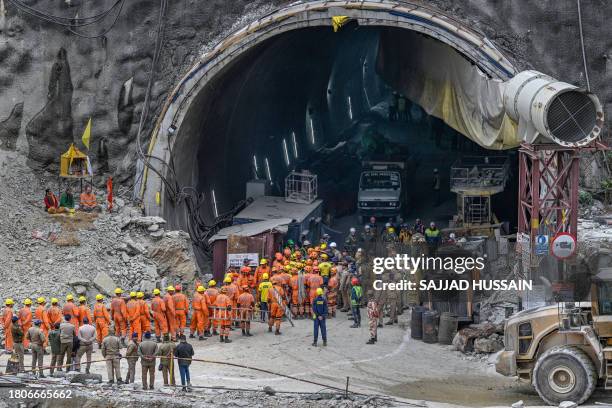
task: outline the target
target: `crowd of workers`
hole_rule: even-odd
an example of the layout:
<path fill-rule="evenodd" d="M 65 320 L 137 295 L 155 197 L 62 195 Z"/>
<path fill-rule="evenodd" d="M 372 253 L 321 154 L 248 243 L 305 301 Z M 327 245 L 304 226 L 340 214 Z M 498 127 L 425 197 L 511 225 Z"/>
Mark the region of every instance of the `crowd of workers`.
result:
<path fill-rule="evenodd" d="M 160 357 L 164 384 L 172 383 L 173 356 L 178 358 L 183 386 L 189 386 L 188 364 L 194 352 L 184 335 L 189 330 L 189 337 L 203 340 L 216 335 L 221 343 L 231 343 L 230 332 L 240 329 L 242 336 L 251 337 L 251 322 L 257 320 L 266 323 L 268 331 L 280 336 L 282 320 L 313 319 L 313 346 L 317 346 L 320 333 L 323 346 L 327 345 L 327 319 L 336 317 L 338 312 L 349 312 L 353 329 L 361 326 L 361 307 L 367 305 L 370 334 L 367 344 L 376 344 L 377 328 L 382 326 L 383 304 L 391 305 L 388 324 L 397 323 L 397 309 L 394 300 L 382 299 L 370 290 L 365 294 L 360 282 L 365 260 L 364 250 L 360 246 L 376 238 L 386 243 L 401 242 L 408 235 L 423 234 L 429 244 L 437 245 L 441 235 L 433 222 L 428 229 L 418 220 L 413 227 L 387 225 L 381 234 L 377 233 L 376 220 L 372 219 L 359 236 L 353 228 L 346 239 L 342 250 L 325 235 L 317 246 L 305 241 L 300 245 L 289 240 L 282 251 L 269 258 L 263 257 L 254 265 L 246 259 L 241 267 L 230 267 L 219 286 L 214 279 L 205 283 L 197 282 L 191 297 L 186 294 L 180 284 L 166 287 L 164 293 L 156 288 L 149 294 L 132 290 L 127 297 L 118 287 L 109 303 L 103 294 L 98 294 L 92 308 L 83 295 L 76 299 L 70 293 L 61 307 L 58 298 L 51 298 L 49 307 L 45 298 L 37 297 L 35 310 L 31 299 L 25 299 L 21 308 L 16 311 L 14 299 L 6 299 L 0 322 L 4 330 L 5 348 L 16 357 L 18 370 L 24 371 L 24 353 L 27 348 L 32 352 L 32 371 L 43 375 L 43 355 L 47 344 L 51 346 L 50 373 L 63 368 L 80 370 L 82 356 L 86 356 L 88 373 L 95 342 L 106 360 L 109 382 L 122 381 L 119 369 L 121 348 L 127 348 L 125 355 L 128 363 L 128 382 L 133 382 L 136 361 L 141 358 L 143 387 L 153 386 L 155 360 Z M 177 339 L 191 348 L 191 355 L 174 346 Z"/>

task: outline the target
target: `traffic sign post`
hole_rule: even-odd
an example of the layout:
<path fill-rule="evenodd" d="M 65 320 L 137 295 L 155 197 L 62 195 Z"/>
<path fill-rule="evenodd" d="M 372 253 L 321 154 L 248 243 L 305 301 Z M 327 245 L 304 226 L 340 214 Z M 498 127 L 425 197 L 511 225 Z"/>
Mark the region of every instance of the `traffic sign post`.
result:
<path fill-rule="evenodd" d="M 559 259 L 565 259 L 569 258 L 574 255 L 577 246 L 576 239 L 572 234 L 564 232 L 558 234 L 553 238 L 550 250 L 552 255 Z"/>

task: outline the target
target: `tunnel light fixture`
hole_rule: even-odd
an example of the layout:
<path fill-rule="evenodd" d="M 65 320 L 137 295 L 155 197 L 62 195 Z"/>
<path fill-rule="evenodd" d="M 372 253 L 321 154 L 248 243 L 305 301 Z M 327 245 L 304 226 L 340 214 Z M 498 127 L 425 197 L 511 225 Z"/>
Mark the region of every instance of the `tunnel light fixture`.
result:
<path fill-rule="evenodd" d="M 291 137 L 292 135 L 292 141 L 294 157 L 297 159 L 298 157 L 298 151 L 296 137 L 295 132 L 292 132 Z"/>
<path fill-rule="evenodd" d="M 353 118 L 353 114 L 352 107 L 351 97 L 349 95 L 347 98 L 348 107 L 348 111 L 349 117 L 352 121 Z"/>
<path fill-rule="evenodd" d="M 219 216 L 217 204 L 216 198 L 215 191 L 214 189 L 211 189 L 211 193 L 213 206 L 215 217 L 217 217 Z"/>
<path fill-rule="evenodd" d="M 288 166 L 290 165 L 289 155 L 288 152 L 288 148 L 286 139 L 283 139 L 282 143 L 284 156 L 287 167 Z"/>
<path fill-rule="evenodd" d="M 312 117 L 309 120 L 310 128 L 311 142 L 313 145 L 316 144 L 315 133 L 314 129 L 314 125 Z"/>
<path fill-rule="evenodd" d="M 268 158 L 266 156 L 265 160 L 265 164 L 267 177 L 270 182 L 272 181 L 270 167 Z"/>
<path fill-rule="evenodd" d="M 168 133 L 169 135 L 173 135 L 177 129 L 177 128 L 173 123 L 168 129 Z"/>
<path fill-rule="evenodd" d="M 253 163 L 254 167 L 255 177 L 257 180 L 259 173 L 258 164 L 256 155 L 253 155 Z"/>

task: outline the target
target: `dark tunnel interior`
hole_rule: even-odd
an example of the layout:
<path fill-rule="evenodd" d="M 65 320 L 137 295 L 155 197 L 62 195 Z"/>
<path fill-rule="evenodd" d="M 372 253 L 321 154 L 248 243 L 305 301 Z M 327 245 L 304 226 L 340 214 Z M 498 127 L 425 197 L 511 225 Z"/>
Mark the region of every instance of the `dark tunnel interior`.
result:
<path fill-rule="evenodd" d="M 389 104 L 397 90 L 391 87 L 377 69 L 380 42 L 407 38 L 416 43 L 426 37 L 421 34 L 397 28 L 383 27 L 362 27 L 352 24 L 335 33 L 328 27 L 310 27 L 277 35 L 250 49 L 234 60 L 197 95 L 179 130 L 173 153 L 180 184 L 195 186 L 207 198 L 200 208 L 204 219 L 212 221 L 215 215 L 226 212 L 245 197 L 245 183 L 254 178 L 270 180 L 272 195 L 283 195 L 284 177 L 291 171 L 307 169 L 318 175 L 319 197 L 325 200 L 325 210 L 335 217 L 338 229 L 346 229 L 358 221 L 355 215 L 361 161 L 374 156 L 406 159 L 416 164 L 407 187 L 409 199 L 404 216 L 408 220 L 419 218 L 446 223 L 456 212 L 456 195 L 449 191 L 450 165 L 462 155 L 507 155 L 511 161 L 510 169 L 517 168 L 515 151 L 487 151 L 408 100 L 405 117 L 389 120 Z M 516 224 L 517 174 L 512 174 L 507 189 L 492 198 L 493 211 L 500 220 L 509 221 L 512 229 Z M 431 191 L 434 167 L 439 169 L 444 203 L 439 206 L 432 205 Z M 185 213 L 165 214 L 173 222 L 183 225 Z M 394 56 L 386 55 L 385 64 L 394 64 Z"/>

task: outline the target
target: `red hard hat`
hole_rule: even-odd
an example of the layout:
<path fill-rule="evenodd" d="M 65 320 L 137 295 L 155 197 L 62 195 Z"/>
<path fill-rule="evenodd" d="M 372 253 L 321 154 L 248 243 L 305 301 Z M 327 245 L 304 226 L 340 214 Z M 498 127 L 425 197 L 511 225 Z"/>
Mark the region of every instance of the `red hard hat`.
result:
<path fill-rule="evenodd" d="M 360 284 L 359 283 L 359 279 L 355 277 L 354 276 L 351 280 L 351 284 L 354 285 Z"/>

